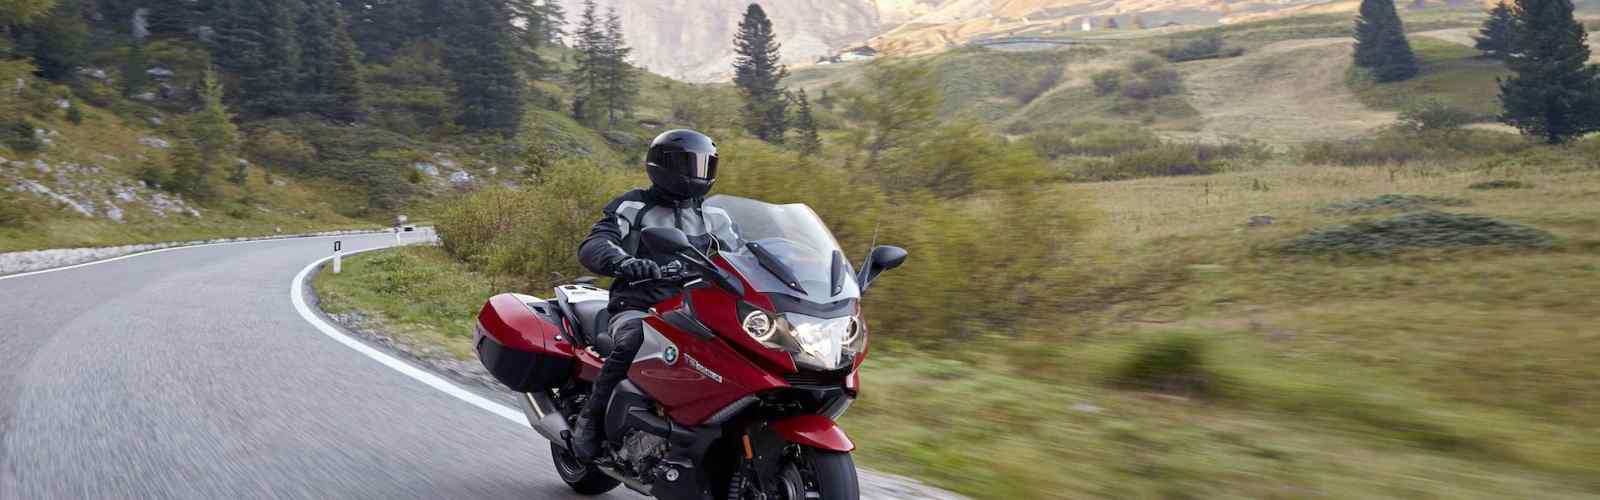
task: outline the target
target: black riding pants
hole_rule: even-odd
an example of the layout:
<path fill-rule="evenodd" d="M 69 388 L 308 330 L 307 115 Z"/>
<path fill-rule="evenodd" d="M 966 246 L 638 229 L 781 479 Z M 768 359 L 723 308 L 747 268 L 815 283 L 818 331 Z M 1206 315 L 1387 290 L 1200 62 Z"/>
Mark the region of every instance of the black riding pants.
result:
<path fill-rule="evenodd" d="M 643 320 L 647 315 L 641 311 L 619 311 L 612 317 L 609 327 L 613 342 L 613 348 L 606 357 L 601 370 L 595 382 L 585 410 L 593 419 L 603 415 L 615 389 L 627 376 L 629 369 L 643 342 Z"/>

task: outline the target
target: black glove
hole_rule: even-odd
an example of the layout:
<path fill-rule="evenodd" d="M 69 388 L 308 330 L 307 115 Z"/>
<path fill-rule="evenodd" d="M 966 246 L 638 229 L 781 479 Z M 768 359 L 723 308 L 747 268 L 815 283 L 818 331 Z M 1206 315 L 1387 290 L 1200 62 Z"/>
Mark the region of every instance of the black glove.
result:
<path fill-rule="evenodd" d="M 630 283 L 659 278 L 661 277 L 661 270 L 657 263 L 648 259 L 630 258 L 618 264 L 618 272 L 617 276 L 625 281 Z"/>

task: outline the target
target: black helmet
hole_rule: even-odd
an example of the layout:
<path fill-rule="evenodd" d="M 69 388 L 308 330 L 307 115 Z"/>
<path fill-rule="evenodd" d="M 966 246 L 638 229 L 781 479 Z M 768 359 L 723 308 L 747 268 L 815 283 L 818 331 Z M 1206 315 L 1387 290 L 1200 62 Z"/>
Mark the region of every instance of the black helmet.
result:
<path fill-rule="evenodd" d="M 704 197 L 710 190 L 716 179 L 718 160 L 717 147 L 710 137 L 695 131 L 681 129 L 664 132 L 653 140 L 646 157 L 646 169 L 653 185 L 665 194 L 681 199 Z"/>

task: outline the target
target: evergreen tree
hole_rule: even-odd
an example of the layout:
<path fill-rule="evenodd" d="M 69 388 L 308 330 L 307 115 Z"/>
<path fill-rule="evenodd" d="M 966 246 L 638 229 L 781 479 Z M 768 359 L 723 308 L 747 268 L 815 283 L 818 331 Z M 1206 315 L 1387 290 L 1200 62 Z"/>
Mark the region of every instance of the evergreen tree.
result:
<path fill-rule="evenodd" d="M 409 43 L 420 37 L 434 36 L 434 29 L 443 19 L 436 17 L 425 17 L 423 9 L 427 7 L 435 10 L 431 15 L 437 15 L 437 2 L 433 0 L 363 0 L 337 2 L 345 11 L 349 33 L 367 62 L 387 62 Z"/>
<path fill-rule="evenodd" d="M 305 7 L 297 0 L 211 0 L 206 16 L 213 22 L 212 53 L 218 67 L 238 77 L 239 87 L 235 98 L 241 109 L 256 118 L 292 114 L 306 108 L 297 95 L 301 80 L 301 51 L 297 37 L 296 14 Z"/>
<path fill-rule="evenodd" d="M 140 92 L 148 82 L 148 77 L 146 73 L 148 66 L 148 61 L 143 41 L 134 40 L 129 47 L 127 56 L 122 66 L 120 83 L 122 93 L 125 97 L 130 97 Z"/>
<path fill-rule="evenodd" d="M 154 36 L 177 36 L 186 35 L 191 26 L 195 23 L 198 14 L 196 10 L 197 4 L 188 0 L 152 0 L 144 7 L 149 9 L 147 19 L 149 32 Z"/>
<path fill-rule="evenodd" d="M 753 135 L 767 142 L 781 143 L 786 127 L 787 100 L 784 92 L 779 86 L 782 80 L 788 76 L 787 68 L 780 63 L 780 48 L 770 20 L 759 4 L 752 3 L 748 7 L 740 24 L 735 40 L 736 55 L 734 81 L 744 99 L 744 120 L 746 129 Z"/>
<path fill-rule="evenodd" d="M 1489 13 L 1489 17 L 1485 20 L 1478 34 L 1473 36 L 1476 48 L 1483 52 L 1486 56 L 1498 59 L 1505 59 L 1510 56 L 1514 37 L 1513 18 L 1511 8 L 1503 1 L 1495 6 Z"/>
<path fill-rule="evenodd" d="M 791 122 L 794 126 L 795 136 L 791 143 L 803 156 L 813 156 L 821 152 L 823 146 L 812 111 L 811 103 L 804 89 L 800 89 L 793 97 L 795 108 L 795 115 Z"/>
<path fill-rule="evenodd" d="M 219 162 L 227 154 L 232 151 L 238 141 L 238 129 L 232 122 L 231 117 L 223 103 L 223 89 L 214 70 L 207 69 L 201 82 L 199 92 L 201 108 L 185 118 L 185 127 L 187 138 L 198 149 L 201 161 L 207 169 Z"/>
<path fill-rule="evenodd" d="M 638 78 L 635 68 L 628 62 L 631 52 L 625 41 L 621 20 L 615 9 L 608 9 L 604 34 L 601 95 L 605 108 L 608 125 L 614 126 L 618 123 L 619 117 L 631 115 L 638 90 Z"/>
<path fill-rule="evenodd" d="M 594 114 L 592 107 L 597 105 L 602 100 L 600 95 L 603 84 L 604 68 L 607 58 L 605 33 L 598 14 L 598 8 L 594 0 L 585 0 L 578 28 L 574 33 L 575 43 L 575 68 L 568 76 L 573 88 L 574 97 L 572 112 L 574 118 L 581 122 L 590 123 Z"/>
<path fill-rule="evenodd" d="M 211 166 L 205 163 L 198 147 L 192 140 L 179 138 L 172 151 L 172 161 L 173 171 L 169 180 L 161 185 L 169 190 L 203 201 L 213 199 L 216 191 L 210 182 Z"/>
<path fill-rule="evenodd" d="M 307 0 L 306 8 L 299 23 L 299 40 L 301 44 L 303 76 L 299 89 L 300 99 L 307 110 L 336 121 L 349 122 L 359 121 L 363 114 L 363 90 L 356 46 L 350 37 L 342 15 L 334 0 Z"/>
<path fill-rule="evenodd" d="M 1403 24 L 1398 15 L 1393 0 L 1363 0 L 1356 24 L 1354 61 L 1357 66 L 1368 68 L 1378 82 L 1402 81 L 1415 76 L 1418 71 L 1417 61 L 1404 32 Z"/>
<path fill-rule="evenodd" d="M 1505 61 L 1515 75 L 1500 81 L 1500 95 L 1504 111 L 1502 121 L 1521 130 L 1526 135 L 1538 137 L 1551 144 L 1561 143 L 1570 138 L 1600 130 L 1600 67 L 1586 63 L 1591 54 L 1586 42 L 1587 32 L 1573 17 L 1574 7 L 1570 0 L 1517 0 L 1514 9 L 1512 56 Z"/>
<path fill-rule="evenodd" d="M 523 64 L 523 70 L 530 79 L 546 79 L 553 70 L 537 50 L 550 42 L 548 28 L 555 20 L 545 18 L 546 13 L 540 0 L 507 0 L 506 5 L 514 20 L 514 37 L 517 41 L 518 57 Z"/>
<path fill-rule="evenodd" d="M 16 40 L 16 50 L 18 54 L 32 58 L 40 77 L 51 80 L 66 80 L 74 77 L 73 70 L 87 62 L 88 26 L 84 19 L 84 11 L 80 0 L 59 0 L 46 12 L 41 15 L 31 14 L 32 10 L 19 7 L 3 10 L 29 11 L 33 24 L 15 27 L 13 34 Z M 4 29 L 4 22 L 0 20 L 0 29 Z"/>
<path fill-rule="evenodd" d="M 444 22 L 440 29 L 445 41 L 444 60 L 451 73 L 455 86 L 454 99 L 459 111 L 455 118 L 456 123 L 470 130 L 497 131 L 506 135 L 514 134 L 520 128 L 523 110 L 522 94 L 525 84 L 512 55 L 511 24 L 503 3 L 489 0 L 439 0 Z"/>

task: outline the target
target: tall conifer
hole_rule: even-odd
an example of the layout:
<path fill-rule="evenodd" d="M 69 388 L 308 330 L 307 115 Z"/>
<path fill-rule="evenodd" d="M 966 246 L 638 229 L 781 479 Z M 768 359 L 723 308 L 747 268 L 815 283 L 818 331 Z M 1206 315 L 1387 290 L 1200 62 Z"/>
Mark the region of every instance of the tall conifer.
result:
<path fill-rule="evenodd" d="M 1514 28 L 1513 56 L 1505 61 L 1515 75 L 1500 81 L 1500 95 L 1504 112 L 1501 120 L 1526 134 L 1554 144 L 1591 132 L 1600 131 L 1600 67 L 1586 63 L 1591 55 L 1584 26 L 1573 18 L 1574 7 L 1570 0 L 1517 0 L 1513 10 Z"/>
<path fill-rule="evenodd" d="M 786 129 L 787 108 L 788 102 L 785 92 L 780 87 L 781 81 L 788 76 L 787 68 L 780 63 L 780 47 L 770 19 L 760 5 L 752 3 L 747 9 L 741 22 L 735 40 L 736 57 L 734 82 L 739 89 L 744 100 L 744 121 L 747 131 L 762 140 L 774 143 L 781 143 Z"/>

